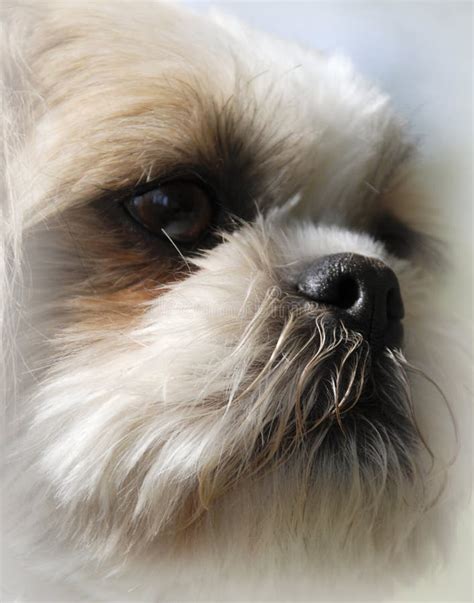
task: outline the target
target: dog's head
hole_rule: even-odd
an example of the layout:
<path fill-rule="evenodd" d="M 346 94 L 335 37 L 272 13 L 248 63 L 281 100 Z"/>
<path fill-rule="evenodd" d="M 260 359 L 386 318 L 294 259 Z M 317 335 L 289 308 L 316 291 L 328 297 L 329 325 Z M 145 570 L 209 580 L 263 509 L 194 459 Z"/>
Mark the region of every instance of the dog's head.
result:
<path fill-rule="evenodd" d="M 36 455 L 30 468 L 52 509 L 47 525 L 101 555 L 210 538 L 251 547 L 259 543 L 299 541 L 310 551 L 397 551 L 437 493 L 440 480 L 430 477 L 430 426 L 435 413 L 443 427 L 450 421 L 434 385 L 422 394 L 413 377 L 431 326 L 433 252 L 411 173 L 412 147 L 386 97 L 358 76 L 344 59 L 312 52 L 256 34 L 230 21 L 191 16 L 175 8 L 122 3 L 120 7 L 23 9 L 35 28 L 15 31 L 24 55 L 14 58 L 27 94 L 18 110 L 21 136 L 9 160 L 13 234 L 23 231 L 42 317 L 33 316 L 36 332 L 46 333 L 47 342 L 40 337 L 38 379 L 27 402 L 27 449 Z"/>

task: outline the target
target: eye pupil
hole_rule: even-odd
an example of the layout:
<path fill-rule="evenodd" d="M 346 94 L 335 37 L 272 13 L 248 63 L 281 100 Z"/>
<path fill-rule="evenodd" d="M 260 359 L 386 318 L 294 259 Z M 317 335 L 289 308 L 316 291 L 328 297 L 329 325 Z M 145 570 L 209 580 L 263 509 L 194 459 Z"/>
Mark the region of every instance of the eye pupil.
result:
<path fill-rule="evenodd" d="M 209 226 L 212 218 L 212 207 L 208 196 L 202 188 L 194 183 L 185 181 L 176 181 L 161 185 L 140 195 L 135 196 L 125 205 L 134 219 L 149 231 L 160 236 L 166 235 L 176 241 L 186 243 L 191 243 L 196 241 L 202 236 Z"/>

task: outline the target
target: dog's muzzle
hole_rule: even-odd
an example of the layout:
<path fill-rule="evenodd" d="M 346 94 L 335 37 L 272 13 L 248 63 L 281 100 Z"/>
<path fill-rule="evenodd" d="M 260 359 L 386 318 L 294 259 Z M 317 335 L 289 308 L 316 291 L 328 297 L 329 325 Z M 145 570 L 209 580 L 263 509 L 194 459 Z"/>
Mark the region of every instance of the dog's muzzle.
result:
<path fill-rule="evenodd" d="M 297 289 L 300 294 L 311 301 L 325 306 L 349 328 L 362 334 L 370 344 L 373 349 L 385 346 L 400 347 L 403 336 L 403 328 L 401 321 L 404 315 L 404 309 L 397 277 L 391 269 L 380 260 L 351 253 L 340 253 L 322 257 L 310 265 L 298 276 Z"/>

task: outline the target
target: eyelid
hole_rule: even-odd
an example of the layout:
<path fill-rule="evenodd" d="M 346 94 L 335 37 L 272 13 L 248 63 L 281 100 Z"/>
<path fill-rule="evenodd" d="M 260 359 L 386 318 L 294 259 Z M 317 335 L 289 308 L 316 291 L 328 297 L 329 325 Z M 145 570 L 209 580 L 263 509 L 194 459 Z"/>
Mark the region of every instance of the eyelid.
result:
<path fill-rule="evenodd" d="M 378 216 L 373 225 L 372 229 L 372 233 L 374 237 L 382 242 L 390 253 L 404 259 L 416 256 L 422 256 L 428 263 L 443 263 L 443 256 L 441 248 L 441 242 L 434 237 L 417 230 L 390 213 L 385 213 Z"/>
<path fill-rule="evenodd" d="M 149 191 L 164 185 L 167 184 L 178 181 L 183 181 L 191 183 L 203 189 L 203 191 L 210 195 L 215 196 L 215 190 L 208 180 L 198 169 L 191 166 L 184 166 L 180 167 L 177 167 L 169 171 L 146 182 L 140 182 L 133 186 L 128 191 L 128 193 L 134 195 L 141 195 Z"/>

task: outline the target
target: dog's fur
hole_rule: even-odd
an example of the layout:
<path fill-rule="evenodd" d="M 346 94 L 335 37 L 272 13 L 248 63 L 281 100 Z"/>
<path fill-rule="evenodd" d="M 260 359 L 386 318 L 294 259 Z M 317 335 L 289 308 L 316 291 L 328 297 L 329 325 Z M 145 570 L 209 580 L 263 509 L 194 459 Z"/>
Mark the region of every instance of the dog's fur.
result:
<path fill-rule="evenodd" d="M 13 548 L 28 570 L 98 600 L 159 600 L 180 598 L 323 597 L 338 594 L 350 568 L 393 576 L 433 559 L 445 531 L 451 529 L 447 507 L 459 500 L 456 451 L 464 446 L 455 424 L 466 417 L 465 362 L 451 316 L 436 314 L 436 282 L 440 271 L 429 214 L 416 185 L 415 149 L 385 96 L 355 73 L 347 59 L 310 52 L 255 32 L 228 18 L 196 16 L 162 3 L 30 3 L 5 10 L 4 82 L 5 186 L 3 199 L 4 311 L 2 321 L 9 456 L 7 519 L 13 530 Z M 353 252 L 379 259 L 391 267 L 399 279 L 406 311 L 404 348 L 373 351 L 360 335 L 332 322 L 317 305 L 300 306 L 291 284 L 301 265 L 336 252 Z M 212 185 L 234 218 L 209 248 L 183 258 L 168 241 L 153 241 L 117 215 L 115 198 L 138 185 L 177 173 L 193 174 Z"/>

